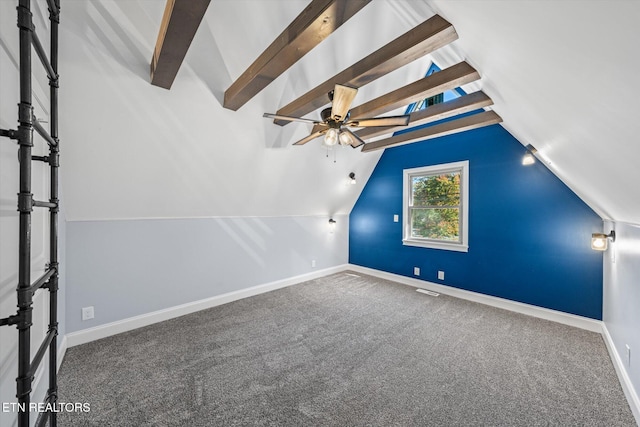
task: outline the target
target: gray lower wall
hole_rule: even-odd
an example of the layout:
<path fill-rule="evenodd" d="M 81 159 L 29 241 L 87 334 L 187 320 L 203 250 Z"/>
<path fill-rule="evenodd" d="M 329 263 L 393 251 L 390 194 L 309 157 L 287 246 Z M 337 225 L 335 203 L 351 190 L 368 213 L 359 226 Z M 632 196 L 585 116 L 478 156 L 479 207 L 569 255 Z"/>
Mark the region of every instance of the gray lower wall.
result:
<path fill-rule="evenodd" d="M 640 246 L 640 225 L 606 222 L 604 232 L 608 233 L 610 229 L 615 229 L 616 235 L 616 240 L 604 254 L 604 288 L 603 319 L 606 327 L 613 340 L 616 350 L 633 385 L 636 394 L 640 394 Z M 626 345 L 631 348 L 630 363 L 627 358 Z"/>
<path fill-rule="evenodd" d="M 257 217 L 83 221 L 71 221 L 66 223 L 66 333 L 69 333 L 198 300 L 347 263 L 348 259 L 348 215 L 334 216 L 338 224 L 332 234 L 329 230 L 327 216 L 281 217 Z M 94 306 L 95 319 L 81 321 L 81 307 Z M 311 266 L 312 260 L 316 260 L 316 267 Z"/>

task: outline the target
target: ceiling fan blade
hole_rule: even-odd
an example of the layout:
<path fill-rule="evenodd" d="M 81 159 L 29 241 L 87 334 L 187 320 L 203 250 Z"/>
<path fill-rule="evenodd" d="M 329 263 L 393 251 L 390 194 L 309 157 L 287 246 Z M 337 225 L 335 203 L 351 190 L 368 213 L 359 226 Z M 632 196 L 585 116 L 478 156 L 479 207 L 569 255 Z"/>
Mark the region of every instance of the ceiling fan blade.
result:
<path fill-rule="evenodd" d="M 372 127 L 395 126 L 404 126 L 408 125 L 410 119 L 410 115 L 404 115 L 400 116 L 393 116 L 373 118 L 367 118 L 352 120 L 347 123 L 348 126 L 359 127 Z"/>
<path fill-rule="evenodd" d="M 359 137 L 348 129 L 344 128 L 343 127 L 342 132 L 345 132 L 349 134 L 351 138 L 351 142 L 350 145 L 354 148 L 356 148 L 360 146 L 365 144 L 365 142 Z"/>
<path fill-rule="evenodd" d="M 268 118 L 291 121 L 301 122 L 313 124 L 318 124 L 323 123 L 316 120 L 309 119 L 289 116 L 280 115 L 267 113 L 263 113 L 263 117 Z"/>
<path fill-rule="evenodd" d="M 331 115 L 334 120 L 339 121 L 344 120 L 349 111 L 351 104 L 357 93 L 358 89 L 336 84 L 334 90 Z"/>
<path fill-rule="evenodd" d="M 303 145 L 312 140 L 324 134 L 327 130 L 326 130 L 321 131 L 312 133 L 306 137 L 292 144 L 293 145 Z"/>

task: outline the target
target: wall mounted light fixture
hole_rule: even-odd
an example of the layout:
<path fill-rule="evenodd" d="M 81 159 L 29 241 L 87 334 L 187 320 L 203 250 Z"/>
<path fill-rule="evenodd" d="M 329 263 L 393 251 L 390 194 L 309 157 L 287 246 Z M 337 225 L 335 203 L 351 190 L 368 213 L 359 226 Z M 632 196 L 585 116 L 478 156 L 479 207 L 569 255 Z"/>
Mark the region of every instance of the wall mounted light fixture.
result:
<path fill-rule="evenodd" d="M 534 163 L 535 163 L 535 158 L 534 154 L 537 153 L 537 149 L 530 144 L 526 145 L 527 153 L 523 156 L 522 160 L 522 164 L 525 165 L 530 165 Z"/>
<path fill-rule="evenodd" d="M 599 251 L 605 251 L 608 247 L 608 239 L 610 238 L 612 242 L 615 242 L 615 232 L 613 229 L 609 234 L 597 233 L 592 233 L 591 245 L 591 249 Z"/>
<path fill-rule="evenodd" d="M 353 185 L 357 184 L 356 183 L 356 179 L 354 171 L 353 173 L 352 171 L 349 175 L 350 183 Z"/>
<path fill-rule="evenodd" d="M 330 218 L 328 222 L 329 226 L 329 229 L 330 233 L 333 233 L 336 227 L 336 221 L 332 218 Z"/>

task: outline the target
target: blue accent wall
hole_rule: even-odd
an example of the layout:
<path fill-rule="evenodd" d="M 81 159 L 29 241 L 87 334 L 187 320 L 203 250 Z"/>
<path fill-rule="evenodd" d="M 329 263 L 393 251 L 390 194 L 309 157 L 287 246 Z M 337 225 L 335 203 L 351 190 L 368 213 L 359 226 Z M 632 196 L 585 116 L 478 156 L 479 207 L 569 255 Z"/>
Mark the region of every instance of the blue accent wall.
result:
<path fill-rule="evenodd" d="M 602 319 L 603 285 L 603 254 L 590 249 L 591 233 L 602 231 L 602 219 L 539 161 L 529 166 L 522 166 L 521 160 L 527 149 L 498 124 L 488 127 L 393 148 L 386 149 L 350 214 L 349 249 L 350 263 L 413 278 L 413 267 L 420 267 L 422 280 L 596 319 Z M 469 160 L 469 253 L 406 246 L 402 245 L 402 191 L 403 169 Z M 445 281 L 437 280 L 437 270 L 445 270 Z M 400 216 L 400 222 L 393 222 L 394 213 Z"/>

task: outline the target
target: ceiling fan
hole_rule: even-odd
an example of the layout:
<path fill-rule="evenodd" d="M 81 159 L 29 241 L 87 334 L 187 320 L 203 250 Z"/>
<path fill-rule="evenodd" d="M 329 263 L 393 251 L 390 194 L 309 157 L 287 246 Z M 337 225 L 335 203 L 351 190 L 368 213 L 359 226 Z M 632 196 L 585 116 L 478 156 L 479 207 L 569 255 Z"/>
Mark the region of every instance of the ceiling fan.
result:
<path fill-rule="evenodd" d="M 315 124 L 314 131 L 306 137 L 294 143 L 293 145 L 303 145 L 316 138 L 324 135 L 324 144 L 329 147 L 336 145 L 351 145 L 354 149 L 366 143 L 349 129 L 349 127 L 369 127 L 402 126 L 408 125 L 410 116 L 408 115 L 355 119 L 351 121 L 349 111 L 353 100 L 357 93 L 358 89 L 342 85 L 336 84 L 334 89 L 328 93 L 332 106 L 323 110 L 321 114 L 321 121 L 311 119 L 266 113 L 262 117 Z"/>

